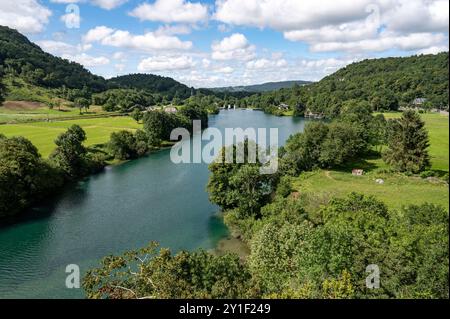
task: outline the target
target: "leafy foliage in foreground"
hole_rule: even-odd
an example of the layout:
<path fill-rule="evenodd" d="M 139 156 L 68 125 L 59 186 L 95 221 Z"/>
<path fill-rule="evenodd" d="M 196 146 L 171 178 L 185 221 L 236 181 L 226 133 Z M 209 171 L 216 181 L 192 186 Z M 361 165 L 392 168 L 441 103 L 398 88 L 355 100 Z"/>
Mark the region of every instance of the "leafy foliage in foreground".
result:
<path fill-rule="evenodd" d="M 240 261 L 235 255 L 216 256 L 203 251 L 183 252 L 173 255 L 166 249 L 157 250 L 155 243 L 141 250 L 128 252 L 121 256 L 109 256 L 104 258 L 100 267 L 89 271 L 83 281 L 83 286 L 89 298 L 311 298 L 448 298 L 448 212 L 434 205 L 411 206 L 400 211 L 388 211 L 384 204 L 372 198 L 357 194 L 352 194 L 345 198 L 335 199 L 320 211 L 321 222 L 312 222 L 306 212 L 292 204 L 293 198 L 279 198 L 268 206 L 263 217 L 246 217 L 248 221 L 258 221 L 252 224 L 251 254 L 247 262 Z M 374 263 L 380 268 L 380 289 L 367 289 L 366 284 L 366 267 Z"/>
<path fill-rule="evenodd" d="M 83 287 L 89 298 L 138 298 L 142 299 L 157 298 L 235 298 L 251 295 L 250 275 L 247 268 L 241 264 L 238 258 L 231 255 L 215 256 L 204 251 L 188 252 L 182 251 L 173 256 L 167 248 L 158 251 L 156 243 L 152 243 L 147 247 L 139 250 L 126 252 L 123 256 L 109 256 L 103 259 L 101 267 L 88 271 L 83 281 Z"/>

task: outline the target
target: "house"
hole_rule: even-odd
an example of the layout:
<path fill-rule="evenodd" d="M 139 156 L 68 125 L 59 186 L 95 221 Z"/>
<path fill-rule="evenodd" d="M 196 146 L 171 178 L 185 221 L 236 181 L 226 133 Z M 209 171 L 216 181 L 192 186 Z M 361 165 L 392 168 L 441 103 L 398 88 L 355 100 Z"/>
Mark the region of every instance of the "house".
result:
<path fill-rule="evenodd" d="M 326 117 L 325 116 L 323 112 L 319 113 L 315 113 L 311 112 L 309 109 L 305 111 L 304 116 L 306 118 L 322 119 Z"/>
<path fill-rule="evenodd" d="M 165 107 L 164 110 L 164 112 L 171 113 L 175 113 L 177 112 L 177 108 L 176 108 L 172 106 L 168 106 L 170 107 Z"/>
<path fill-rule="evenodd" d="M 352 175 L 355 176 L 362 176 L 364 174 L 364 170 L 362 169 L 353 169 L 352 171 Z"/>
<path fill-rule="evenodd" d="M 289 110 L 289 105 L 285 104 L 286 103 L 281 103 L 278 107 L 279 110 Z"/>
<path fill-rule="evenodd" d="M 162 108 L 158 106 L 154 105 L 152 106 L 148 106 L 144 108 L 146 109 L 142 112 L 147 112 L 158 111 L 162 110 Z"/>

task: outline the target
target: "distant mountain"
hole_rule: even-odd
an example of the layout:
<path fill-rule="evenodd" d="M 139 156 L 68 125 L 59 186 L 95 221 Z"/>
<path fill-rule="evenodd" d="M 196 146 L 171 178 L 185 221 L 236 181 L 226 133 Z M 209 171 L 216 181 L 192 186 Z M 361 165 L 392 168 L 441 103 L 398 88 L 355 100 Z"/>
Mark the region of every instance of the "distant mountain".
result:
<path fill-rule="evenodd" d="M 160 93 L 171 97 L 176 96 L 180 98 L 186 98 L 190 96 L 195 90 L 169 77 L 165 77 L 151 74 L 130 74 L 128 75 L 118 76 L 108 80 L 108 87 L 127 88 L 132 88 L 145 90 L 151 93 Z"/>
<path fill-rule="evenodd" d="M 210 88 L 209 90 L 216 92 L 254 92 L 254 93 L 271 91 L 280 89 L 285 88 L 290 88 L 296 85 L 306 85 L 312 83 L 311 81 L 296 80 L 293 81 L 268 82 L 262 84 L 243 86 L 234 86 L 226 87 Z"/>

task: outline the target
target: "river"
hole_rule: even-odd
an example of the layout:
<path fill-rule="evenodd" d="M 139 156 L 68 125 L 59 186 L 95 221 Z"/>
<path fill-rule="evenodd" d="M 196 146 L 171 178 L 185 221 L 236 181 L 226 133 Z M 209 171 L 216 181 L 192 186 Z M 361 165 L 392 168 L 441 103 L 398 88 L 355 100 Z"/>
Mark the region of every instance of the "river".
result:
<path fill-rule="evenodd" d="M 229 234 L 218 215 L 218 207 L 209 202 L 206 187 L 209 172 L 206 164 L 175 164 L 170 161 L 170 150 L 162 150 L 143 158 L 107 168 L 102 172 L 66 188 L 58 198 L 49 203 L 33 208 L 18 221 L 5 226 L 0 226 L 0 298 L 84 298 L 83 289 L 69 289 L 65 287 L 65 269 L 68 264 L 77 264 L 83 272 L 99 263 L 100 258 L 110 254 L 118 254 L 129 249 L 139 248 L 154 240 L 175 252 L 182 249 L 191 250 L 198 248 L 210 249 Z M 260 111 L 240 110 L 223 110 L 217 115 L 209 116 L 209 126 L 218 128 L 222 131 L 227 127 L 279 128 L 279 145 L 284 143 L 290 134 L 303 130 L 305 120 L 301 118 L 271 116 Z"/>

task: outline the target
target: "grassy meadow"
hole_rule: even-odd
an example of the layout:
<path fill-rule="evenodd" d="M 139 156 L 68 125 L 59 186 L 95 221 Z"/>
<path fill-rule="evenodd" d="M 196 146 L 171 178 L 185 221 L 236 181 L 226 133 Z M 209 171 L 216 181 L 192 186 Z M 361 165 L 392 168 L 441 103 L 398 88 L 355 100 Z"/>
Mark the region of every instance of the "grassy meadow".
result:
<path fill-rule="evenodd" d="M 8 137 L 15 136 L 23 136 L 29 139 L 39 150 L 43 157 L 48 157 L 55 147 L 54 141 L 57 136 L 63 132 L 69 127 L 74 124 L 78 124 L 86 131 L 87 139 L 85 143 L 87 146 L 104 143 L 108 141 L 112 132 L 126 129 L 131 130 L 135 130 L 143 126 L 131 118 L 124 116 L 118 116 L 116 117 L 109 117 L 85 119 L 78 119 L 62 121 L 24 123 L 16 124 L 0 125 L 0 132 Z"/>
<path fill-rule="evenodd" d="M 330 170 L 318 170 L 302 174 L 294 180 L 293 187 L 313 210 L 319 208 L 321 204 L 325 204 L 332 197 L 345 195 L 351 192 L 358 192 L 374 196 L 383 201 L 391 208 L 400 208 L 404 205 L 411 204 L 420 204 L 426 202 L 442 205 L 448 209 L 449 205 L 449 192 L 448 185 L 443 181 L 437 178 L 426 179 L 415 176 L 407 176 L 403 174 L 389 173 L 385 170 L 389 168 L 380 157 L 372 157 L 356 163 L 349 163 L 345 168 Z M 449 171 L 449 117 L 438 114 L 430 113 L 421 115 L 425 122 L 429 133 L 430 143 L 429 151 L 432 165 L 431 169 L 441 174 Z M 353 176 L 351 172 L 352 168 L 362 168 L 365 172 L 364 176 Z M 402 113 L 386 113 L 386 118 L 400 117 Z M 375 179 L 384 179 L 384 184 L 377 184 Z"/>
<path fill-rule="evenodd" d="M 0 108 L 0 124 L 8 124 L 23 123 L 35 121 L 57 120 L 64 118 L 87 118 L 96 115 L 106 115 L 107 112 L 103 111 L 100 106 L 91 106 L 87 112 L 83 111 L 81 115 L 78 108 L 73 107 L 67 102 L 61 102 L 60 106 L 50 110 L 49 107 L 41 102 L 35 102 L 13 101 L 10 100 L 3 103 L 3 104 Z"/>

